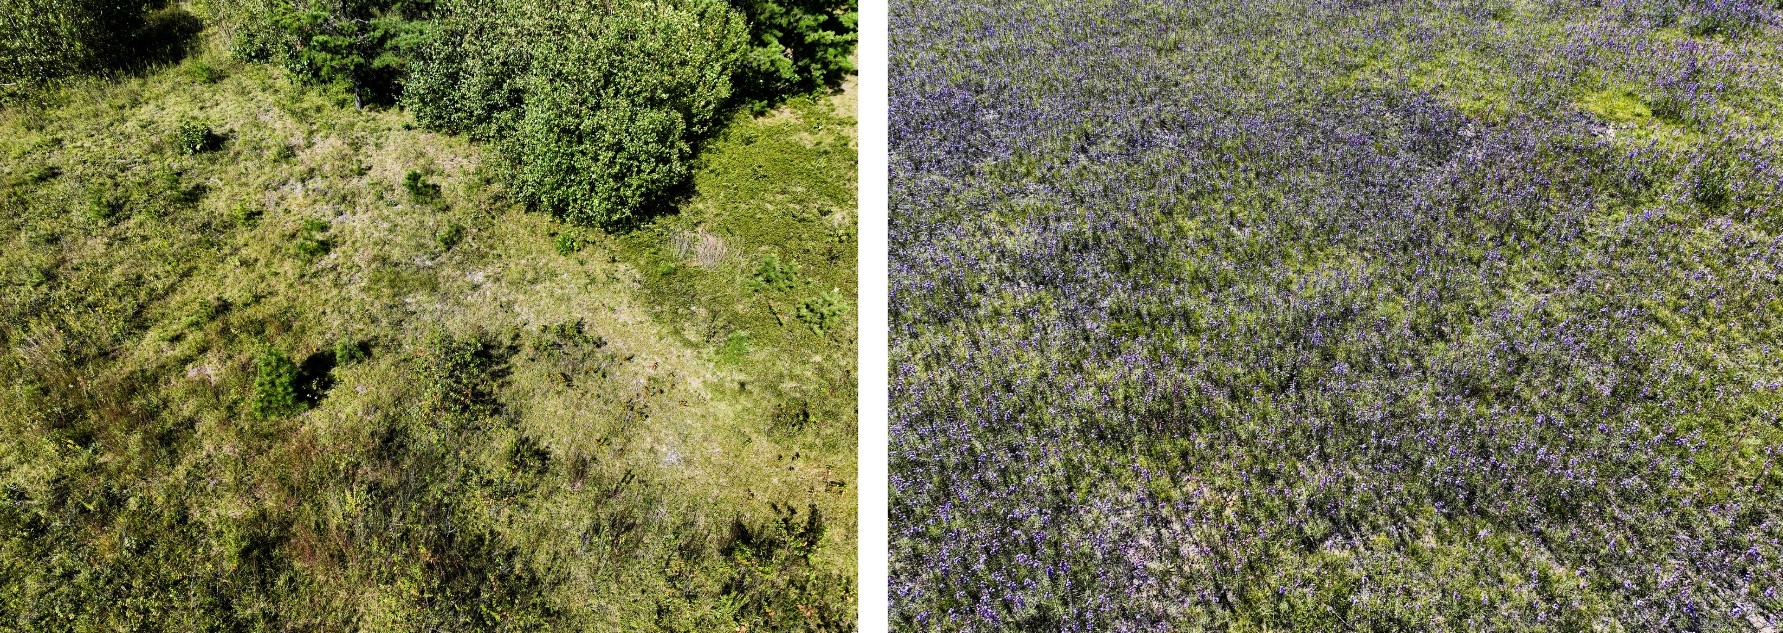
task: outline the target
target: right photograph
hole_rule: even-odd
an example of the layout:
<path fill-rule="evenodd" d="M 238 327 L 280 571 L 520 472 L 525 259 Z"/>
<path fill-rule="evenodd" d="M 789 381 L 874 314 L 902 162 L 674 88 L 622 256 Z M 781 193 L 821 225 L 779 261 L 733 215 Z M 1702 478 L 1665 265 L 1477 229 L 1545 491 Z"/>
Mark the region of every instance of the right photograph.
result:
<path fill-rule="evenodd" d="M 1778 633 L 1783 620 L 1783 4 L 1772 0 L 1092 0 L 890 1 L 890 435 L 889 598 L 892 631 L 1688 631 Z"/>

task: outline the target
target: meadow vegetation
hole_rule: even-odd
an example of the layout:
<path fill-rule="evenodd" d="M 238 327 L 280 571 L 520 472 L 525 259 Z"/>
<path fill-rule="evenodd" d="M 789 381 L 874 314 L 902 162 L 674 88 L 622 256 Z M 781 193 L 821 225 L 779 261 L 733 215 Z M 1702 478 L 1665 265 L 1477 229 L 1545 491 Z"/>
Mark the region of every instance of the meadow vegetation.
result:
<path fill-rule="evenodd" d="M 545 3 L 511 4 L 468 27 L 443 3 L 304 2 L 252 5 L 47 2 L 0 9 L 0 48 L 29 36 L 49 47 L 4 48 L 0 166 L 0 630 L 760 630 L 853 631 L 855 617 L 854 112 L 838 66 L 763 103 L 724 87 L 751 72 L 740 60 L 760 44 L 748 9 L 713 3 L 623 3 L 610 14 L 555 14 Z M 405 96 L 445 48 L 431 36 L 457 28 L 526 29 L 574 15 L 588 19 L 572 50 L 527 67 L 517 97 L 466 128 L 440 125 Z M 163 58 L 108 52 L 96 25 L 116 12 L 124 33 L 182 33 Z M 730 66 L 650 67 L 707 51 Z M 818 328 L 798 319 L 798 305 L 826 296 Z M 724 53 L 680 45 L 719 31 Z M 768 258 L 787 273 L 765 286 L 755 274 Z M 574 96 L 596 94 L 628 105 L 594 109 Z"/>
<path fill-rule="evenodd" d="M 891 595 L 893 628 L 914 631 L 1766 631 L 1783 621 L 1783 55 L 1783 7 L 1770 0 L 967 1 L 893 0 L 891 42 Z"/>

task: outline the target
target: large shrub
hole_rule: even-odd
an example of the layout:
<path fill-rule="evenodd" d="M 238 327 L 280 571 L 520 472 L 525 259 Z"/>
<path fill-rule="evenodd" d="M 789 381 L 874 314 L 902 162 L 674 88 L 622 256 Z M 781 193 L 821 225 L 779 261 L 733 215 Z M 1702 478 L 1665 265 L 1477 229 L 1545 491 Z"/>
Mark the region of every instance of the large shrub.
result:
<path fill-rule="evenodd" d="M 410 68 L 403 100 L 418 122 L 429 129 L 468 135 L 477 140 L 504 138 L 513 132 L 522 109 L 532 53 L 530 45 L 541 29 L 512 3 L 497 4 L 480 13 L 474 3 L 449 0 L 438 9 L 445 18 L 439 20 L 435 36 L 418 51 L 419 59 Z"/>
<path fill-rule="evenodd" d="M 484 6 L 458 1 L 442 4 L 439 36 L 416 60 L 405 100 L 423 126 L 500 142 L 499 146 L 512 163 L 516 193 L 528 204 L 580 222 L 603 224 L 622 221 L 687 178 L 694 143 L 711 129 L 731 95 L 730 76 L 748 41 L 743 17 L 717 0 L 684 0 L 675 2 L 633 2 L 608 7 L 533 1 Z"/>
<path fill-rule="evenodd" d="M 528 202 L 579 221 L 598 223 L 618 222 L 688 177 L 693 143 L 714 125 L 720 107 L 730 96 L 729 70 L 743 48 L 745 32 L 740 17 L 718 2 L 702 1 L 673 6 L 636 3 L 602 16 L 570 16 L 562 26 L 565 37 L 542 40 L 525 102 L 525 112 L 508 153 L 516 159 L 516 191 Z"/>
<path fill-rule="evenodd" d="M 19 84 L 64 75 L 80 65 L 79 61 L 89 55 L 88 43 L 79 36 L 84 15 L 64 0 L 18 0 L 0 6 L 0 83 Z"/>

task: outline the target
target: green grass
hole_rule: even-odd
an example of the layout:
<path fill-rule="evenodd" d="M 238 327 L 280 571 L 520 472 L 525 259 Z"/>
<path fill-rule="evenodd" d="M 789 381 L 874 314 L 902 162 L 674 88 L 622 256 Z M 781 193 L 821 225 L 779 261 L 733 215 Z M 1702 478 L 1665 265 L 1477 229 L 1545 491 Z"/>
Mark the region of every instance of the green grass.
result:
<path fill-rule="evenodd" d="M 737 118 L 705 149 L 692 191 L 679 208 L 621 235 L 563 224 L 510 203 L 499 167 L 467 140 L 415 130 L 403 111 L 357 110 L 343 94 L 298 86 L 276 69 L 231 61 L 215 44 L 182 63 L 120 80 L 74 80 L 0 110 L 0 309 L 0 533 L 0 631 L 110 630 L 151 624 L 209 630 L 852 630 L 855 615 L 854 158 L 852 106 L 841 97 L 805 99 L 761 118 Z M 766 288 L 751 274 L 767 254 L 798 265 L 796 278 Z M 840 306 L 820 330 L 796 318 L 801 300 L 828 295 Z"/>
<path fill-rule="evenodd" d="M 1653 116 L 1652 110 L 1641 100 L 1639 96 L 1628 90 L 1608 90 L 1590 94 L 1581 103 L 1584 109 L 1606 120 L 1619 123 L 1632 123 L 1646 121 Z"/>

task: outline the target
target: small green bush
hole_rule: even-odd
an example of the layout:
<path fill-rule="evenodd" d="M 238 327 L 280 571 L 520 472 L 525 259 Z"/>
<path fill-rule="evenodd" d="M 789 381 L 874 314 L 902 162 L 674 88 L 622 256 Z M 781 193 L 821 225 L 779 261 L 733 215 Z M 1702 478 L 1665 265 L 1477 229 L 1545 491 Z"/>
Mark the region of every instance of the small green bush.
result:
<path fill-rule="evenodd" d="M 124 203 L 103 187 L 90 189 L 87 194 L 85 213 L 90 220 L 103 225 L 109 225 L 116 221 L 124 209 Z"/>
<path fill-rule="evenodd" d="M 492 415 L 500 409 L 498 393 L 499 369 L 511 351 L 490 337 L 478 334 L 461 337 L 435 332 L 420 351 L 422 382 L 428 389 L 425 405 L 428 411 L 456 422 L 472 421 Z"/>
<path fill-rule="evenodd" d="M 318 219 L 311 218 L 305 220 L 296 235 L 292 245 L 293 251 L 298 257 L 306 262 L 312 262 L 327 254 L 332 248 L 332 243 L 321 234 L 329 229 L 328 223 Z"/>
<path fill-rule="evenodd" d="M 250 408 L 254 416 L 264 419 L 271 419 L 292 415 L 301 409 L 297 394 L 298 367 L 286 354 L 274 347 L 265 346 L 256 360 L 256 372 L 253 397 Z"/>
<path fill-rule="evenodd" d="M 814 333 L 821 334 L 838 326 L 841 316 L 847 308 L 847 304 L 842 298 L 838 289 L 834 289 L 815 297 L 807 298 L 798 307 L 796 316 L 802 322 L 806 323 Z"/>
<path fill-rule="evenodd" d="M 366 360 L 369 356 L 365 343 L 350 337 L 342 337 L 337 339 L 333 347 L 334 359 L 337 365 L 345 365 L 354 364 Z"/>
<path fill-rule="evenodd" d="M 191 63 L 186 72 L 194 81 L 205 84 L 213 84 L 222 80 L 225 76 L 224 71 L 216 66 L 201 61 Z"/>
<path fill-rule="evenodd" d="M 255 225 L 264 212 L 260 206 L 246 201 L 240 201 L 231 209 L 230 218 L 235 224 L 245 227 L 250 227 Z"/>
<path fill-rule="evenodd" d="M 567 256 L 578 252 L 582 247 L 584 243 L 582 232 L 575 230 L 568 230 L 558 234 L 554 242 L 556 251 L 561 255 Z"/>
<path fill-rule="evenodd" d="M 419 202 L 431 202 L 437 200 L 441 193 L 441 187 L 437 184 L 428 181 L 425 175 L 418 171 L 408 171 L 404 179 L 404 189 L 411 198 Z"/>
<path fill-rule="evenodd" d="M 437 232 L 435 236 L 438 243 L 445 249 L 451 249 L 462 241 L 465 233 L 465 228 L 460 224 L 455 222 L 449 224 Z"/>
<path fill-rule="evenodd" d="M 738 330 L 730 333 L 726 338 L 717 351 L 717 356 L 721 362 L 733 364 L 742 362 L 750 354 L 752 338 L 750 332 L 743 330 Z"/>
<path fill-rule="evenodd" d="M 799 272 L 796 262 L 789 261 L 784 263 L 774 254 L 764 256 L 752 276 L 762 288 L 777 289 L 791 289 L 795 287 L 799 279 Z"/>
<path fill-rule="evenodd" d="M 220 147 L 222 138 L 211 130 L 208 126 L 202 123 L 193 121 L 184 121 L 177 125 L 174 136 L 174 145 L 181 153 L 192 155 L 215 150 Z"/>

